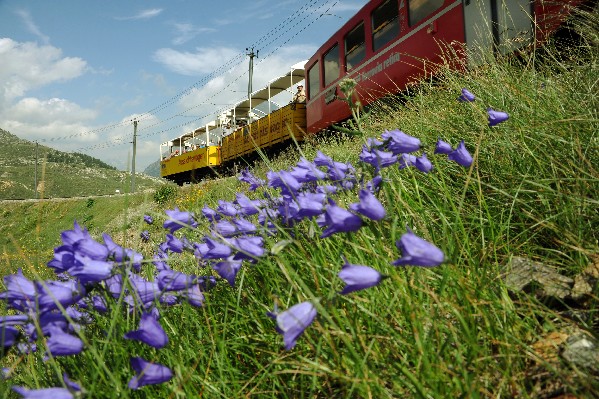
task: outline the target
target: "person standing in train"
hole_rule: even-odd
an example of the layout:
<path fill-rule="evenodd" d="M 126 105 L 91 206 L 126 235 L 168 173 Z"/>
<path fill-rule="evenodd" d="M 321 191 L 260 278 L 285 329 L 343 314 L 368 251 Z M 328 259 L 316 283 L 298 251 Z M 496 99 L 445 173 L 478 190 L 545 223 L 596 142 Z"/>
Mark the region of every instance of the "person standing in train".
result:
<path fill-rule="evenodd" d="M 294 96 L 292 102 L 292 107 L 290 108 L 294 109 L 296 108 L 296 104 L 301 103 L 305 103 L 306 101 L 306 94 L 303 85 L 298 85 L 297 87 L 297 91 Z"/>

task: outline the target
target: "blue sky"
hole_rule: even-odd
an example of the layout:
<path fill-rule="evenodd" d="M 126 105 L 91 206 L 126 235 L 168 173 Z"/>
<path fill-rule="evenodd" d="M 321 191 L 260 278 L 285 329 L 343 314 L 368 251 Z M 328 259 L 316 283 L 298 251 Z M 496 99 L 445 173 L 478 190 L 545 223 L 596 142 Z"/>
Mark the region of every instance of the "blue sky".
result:
<path fill-rule="evenodd" d="M 320 45 L 366 2 L 357 0 L 249 1 L 224 1 L 174 0 L 169 1 L 75 0 L 0 0 L 0 127 L 22 138 L 65 151 L 79 151 L 93 156 L 126 171 L 131 153 L 132 118 L 139 117 L 136 169 L 141 170 L 159 158 L 159 144 L 214 119 L 218 110 L 241 99 L 247 94 L 248 62 L 245 49 L 253 46 L 260 53 L 254 61 L 254 90 L 269 80 L 286 72 L 290 66 L 309 58 Z"/>

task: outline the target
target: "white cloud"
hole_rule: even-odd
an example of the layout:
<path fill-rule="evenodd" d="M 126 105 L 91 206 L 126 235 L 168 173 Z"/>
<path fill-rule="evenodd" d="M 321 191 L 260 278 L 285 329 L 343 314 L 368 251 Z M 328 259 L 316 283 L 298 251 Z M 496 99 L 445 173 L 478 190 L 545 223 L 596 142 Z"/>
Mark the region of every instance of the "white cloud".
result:
<path fill-rule="evenodd" d="M 161 48 L 154 52 L 153 59 L 157 62 L 163 64 L 167 69 L 180 74 L 188 76 L 194 76 L 207 74 L 217 69 L 230 59 L 239 53 L 239 51 L 231 48 L 222 47 L 220 48 L 200 47 L 193 53 L 187 51 L 183 52 L 168 48 Z"/>
<path fill-rule="evenodd" d="M 78 105 L 63 99 L 53 98 L 44 101 L 36 98 L 24 98 L 6 111 L 10 118 L 30 121 L 39 125 L 47 123 L 56 120 L 60 120 L 66 123 L 78 122 L 92 120 L 98 115 L 95 111 L 87 109 L 83 109 Z"/>
<path fill-rule="evenodd" d="M 27 10 L 18 10 L 14 12 L 22 19 L 26 26 L 29 31 L 36 36 L 45 44 L 49 44 L 49 37 L 41 32 L 39 28 L 35 23 L 29 11 Z"/>
<path fill-rule="evenodd" d="M 73 136 L 68 139 L 71 143 L 79 145 L 83 142 L 89 142 L 97 138 L 96 134 L 78 135 L 92 129 L 89 124 L 97 115 L 94 110 L 83 109 L 78 105 L 63 99 L 55 98 L 47 100 L 40 100 L 36 98 L 23 98 L 14 105 L 0 113 L 0 126 L 27 140 L 50 140 L 63 139 L 68 136 Z"/>
<path fill-rule="evenodd" d="M 190 93 L 179 100 L 178 105 L 183 111 L 187 111 L 185 114 L 203 117 L 201 121 L 194 122 L 195 126 L 186 126 L 184 132 L 214 119 L 219 111 L 226 109 L 231 105 L 240 100 L 246 98 L 248 83 L 248 62 L 242 62 L 234 68 L 211 80 L 201 87 L 193 89 Z M 291 66 L 310 57 L 316 49 L 312 46 L 298 45 L 284 47 L 275 54 L 255 59 L 253 79 L 253 89 L 257 90 L 265 86 L 271 80 L 288 72 Z M 286 104 L 291 100 L 293 93 L 293 87 L 290 92 L 281 94 L 273 100 L 282 105 Z M 175 137 L 179 132 L 169 132 L 170 138 Z"/>
<path fill-rule="evenodd" d="M 143 10 L 136 14 L 136 15 L 125 17 L 115 17 L 115 19 L 120 20 L 132 20 L 149 19 L 154 17 L 162 13 L 163 9 L 155 8 L 153 9 L 149 9 Z"/>
<path fill-rule="evenodd" d="M 217 31 L 213 28 L 196 27 L 192 24 L 188 23 L 174 23 L 173 25 L 175 33 L 175 37 L 172 41 L 173 45 L 181 45 L 195 38 L 199 34 L 209 32 L 213 32 Z"/>
<path fill-rule="evenodd" d="M 63 57 L 61 49 L 48 45 L 41 45 L 31 42 L 20 43 L 8 38 L 0 38 L 0 86 L 0 102 L 10 101 L 23 95 L 28 91 L 55 82 L 63 82 L 78 77 L 84 73 L 87 63 L 79 57 Z"/>

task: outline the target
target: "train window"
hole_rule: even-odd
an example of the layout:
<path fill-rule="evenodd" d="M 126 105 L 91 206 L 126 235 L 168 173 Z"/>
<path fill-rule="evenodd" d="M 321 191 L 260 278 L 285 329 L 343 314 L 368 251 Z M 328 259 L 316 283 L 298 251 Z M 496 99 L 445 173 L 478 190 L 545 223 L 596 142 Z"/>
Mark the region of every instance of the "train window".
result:
<path fill-rule="evenodd" d="M 394 38 L 399 35 L 398 3 L 397 0 L 388 0 L 372 12 L 372 18 L 373 50 L 377 51 Z"/>
<path fill-rule="evenodd" d="M 314 97 L 319 92 L 320 88 L 319 62 L 317 60 L 308 71 L 308 96 L 310 99 Z"/>
<path fill-rule="evenodd" d="M 427 17 L 442 6 L 445 0 L 408 0 L 409 8 L 409 22 L 410 26 L 413 26 Z"/>
<path fill-rule="evenodd" d="M 340 71 L 339 62 L 339 48 L 336 43 L 324 56 L 324 86 L 327 86 L 336 80 L 339 76 Z"/>
<path fill-rule="evenodd" d="M 358 26 L 348 33 L 345 39 L 345 46 L 346 52 L 345 56 L 346 64 L 346 70 L 350 70 L 358 64 L 364 59 L 365 55 L 365 41 L 364 24 L 360 23 Z"/>

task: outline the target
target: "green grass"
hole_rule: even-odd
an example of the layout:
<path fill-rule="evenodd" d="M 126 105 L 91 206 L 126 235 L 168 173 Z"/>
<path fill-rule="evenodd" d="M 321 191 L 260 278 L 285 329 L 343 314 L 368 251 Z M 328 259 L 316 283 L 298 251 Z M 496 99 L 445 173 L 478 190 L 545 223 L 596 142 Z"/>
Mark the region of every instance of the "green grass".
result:
<path fill-rule="evenodd" d="M 62 152 L 40 145 L 38 149 L 37 184 L 37 198 L 63 198 L 79 196 L 112 195 L 117 189 L 122 193 L 129 192 L 131 187 L 130 173 L 117 170 L 101 161 L 84 154 Z M 13 199 L 27 199 L 36 198 L 35 179 L 36 174 L 35 161 L 36 147 L 35 143 L 20 139 L 12 134 L 0 129 L 0 139 L 4 145 L 0 149 L 0 200 Z M 163 183 L 160 179 L 141 174 L 137 174 L 135 183 L 137 192 L 159 187 Z"/>
<path fill-rule="evenodd" d="M 357 232 L 319 239 L 320 227 L 307 220 L 267 241 L 267 249 L 286 239 L 290 244 L 252 266 L 242 266 L 235 289 L 222 282 L 207 294 L 203 309 L 181 306 L 165 309 L 160 320 L 171 341 L 160 351 L 121 338 L 125 332 L 136 328 L 139 315 L 126 313 L 115 303 L 106 315 L 94 315 L 94 323 L 80 331 L 87 348 L 81 355 L 42 362 L 42 353 L 22 356 L 12 352 L 0 361 L 1 366 L 14 368 L 14 377 L 0 387 L 1 397 L 14 397 L 9 388 L 13 384 L 34 388 L 60 386 L 62 371 L 83 385 L 89 397 L 174 398 L 199 397 L 366 398 L 539 397 L 538 379 L 562 384 L 565 391 L 586 398 L 599 392 L 597 377 L 564 363 L 544 361 L 531 346 L 552 332 L 571 328 L 574 323 L 562 316 L 559 310 L 525 294 L 510 294 L 503 281 L 503 267 L 512 256 L 524 256 L 551 264 L 570 277 L 580 272 L 599 251 L 599 173 L 598 102 L 596 94 L 598 56 L 596 31 L 586 34 L 581 46 L 588 46 L 577 62 L 536 60 L 534 53 L 521 60 L 503 59 L 464 74 L 448 71 L 433 82 L 423 82 L 403 105 L 388 102 L 374 107 L 372 116 L 362 124 L 369 138 L 395 128 L 420 138 L 436 170 L 427 176 L 411 168 L 401 171 L 394 167 L 382 171 L 387 181 L 379 197 L 388 211 L 383 222 L 371 222 Z M 39 247 L 45 262 L 21 261 L 27 276 L 49 276 L 40 266 L 52 257 L 51 247 L 59 244 L 59 232 L 70 227 L 73 220 L 87 217 L 94 237 L 106 229 L 118 243 L 136 248 L 151 260 L 154 246 L 164 238 L 162 209 L 149 198 L 129 197 L 128 204 L 101 200 L 43 204 L 31 209 L 19 208 L 2 216 L 14 239 L 4 241 L 4 253 L 18 253 L 13 246 L 30 239 L 33 231 L 47 231 Z M 295 165 L 301 154 L 312 160 L 318 149 L 338 161 L 356 163 L 363 139 L 354 138 L 340 143 L 332 138 L 314 137 L 300 147 L 255 168 L 257 175 Z M 276 302 L 281 310 L 305 300 L 313 301 L 320 314 L 291 351 L 285 351 L 271 319 L 266 314 Z M 446 252 L 447 263 L 435 269 L 393 267 L 389 263 L 401 256 L 394 244 L 408 227 Z M 233 177 L 181 189 L 178 197 L 164 205 L 167 210 L 177 205 L 199 213 L 204 203 L 214 207 L 219 199 L 231 200 L 246 186 Z M 368 265 L 389 276 L 379 286 L 345 296 L 335 295 L 343 286 L 337 275 L 343 263 L 342 254 L 352 263 Z M 171 382 L 131 392 L 126 385 L 133 374 L 128 357 L 139 356 L 171 366 L 175 375 Z M 473 168 L 465 169 L 432 152 L 438 136 L 456 146 L 462 138 L 476 159 Z M 173 269 L 204 275 L 212 272 L 199 268 L 191 253 L 172 257 Z M 510 113 L 509 121 L 490 129 L 486 121 L 486 106 Z M 149 229 L 154 243 L 141 244 L 136 236 L 145 227 L 141 219 L 146 212 L 158 219 Z M 464 86 L 477 95 L 477 102 L 463 104 L 455 100 Z M 345 194 L 337 202 L 344 207 L 356 200 L 356 194 Z M 16 261 L 5 258 L 1 262 L 12 271 Z M 187 233 L 192 241 L 200 238 L 200 233 Z M 13 217 L 16 211 L 24 214 L 18 221 Z M 596 298 L 587 306 L 596 310 Z M 591 332 L 592 325 L 577 325 Z M 372 173 L 365 167 L 358 173 Z"/>

